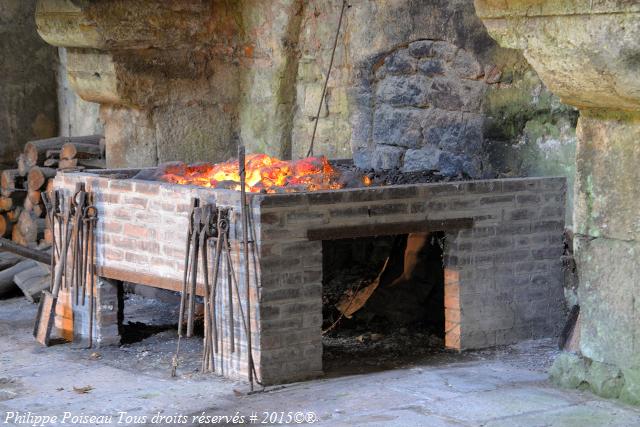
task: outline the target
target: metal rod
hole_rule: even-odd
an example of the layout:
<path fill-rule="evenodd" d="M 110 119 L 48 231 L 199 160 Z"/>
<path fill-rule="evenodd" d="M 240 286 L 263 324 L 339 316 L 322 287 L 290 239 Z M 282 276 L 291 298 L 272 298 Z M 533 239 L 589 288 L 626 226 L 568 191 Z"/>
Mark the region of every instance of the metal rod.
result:
<path fill-rule="evenodd" d="M 217 299 L 217 286 L 219 275 L 221 259 L 223 238 L 227 231 L 226 220 L 223 216 L 223 211 L 218 211 L 217 231 L 215 261 L 213 270 L 212 291 L 210 297 L 210 304 L 212 309 L 213 325 L 214 354 L 219 353 L 218 342 L 218 336 L 217 313 L 216 305 Z"/>
<path fill-rule="evenodd" d="M 317 113 L 315 119 L 311 142 L 309 149 L 307 153 L 307 157 L 312 156 L 317 128 L 325 97 L 328 84 L 334 61 L 335 53 L 343 19 L 345 9 L 347 5 L 347 0 L 343 0 L 340 16 L 332 50 L 332 52 L 328 71 L 325 80 L 319 104 Z"/>
<path fill-rule="evenodd" d="M 238 146 L 239 172 L 241 187 L 241 215 L 243 239 L 243 247 L 244 275 L 243 279 L 246 292 L 247 340 L 248 374 L 251 392 L 254 388 L 253 375 L 252 341 L 251 318 L 251 293 L 249 277 L 250 272 L 249 263 L 248 241 L 249 239 L 247 214 L 247 201 L 245 184 L 246 178 L 245 151 L 244 145 Z"/>
<path fill-rule="evenodd" d="M 194 228 L 192 236 L 192 253 L 190 278 L 189 293 L 187 312 L 187 337 L 192 337 L 194 330 L 195 304 L 197 285 L 198 262 L 199 246 L 198 246 L 201 229 L 201 210 L 197 207 L 194 212 Z"/>
<path fill-rule="evenodd" d="M 191 202 L 191 207 L 189 219 L 189 223 L 186 240 L 185 256 L 183 280 L 181 298 L 179 313 L 178 332 L 178 336 L 181 338 L 183 330 L 184 314 L 185 314 L 188 276 L 192 234 L 193 230 L 193 214 L 195 209 L 198 205 L 198 199 L 192 197 Z"/>

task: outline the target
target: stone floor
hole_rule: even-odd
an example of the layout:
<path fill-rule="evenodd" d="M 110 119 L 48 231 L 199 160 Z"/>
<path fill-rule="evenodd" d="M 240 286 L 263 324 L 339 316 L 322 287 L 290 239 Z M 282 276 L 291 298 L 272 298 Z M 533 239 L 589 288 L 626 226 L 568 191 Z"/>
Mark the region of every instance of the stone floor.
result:
<path fill-rule="evenodd" d="M 335 372 L 323 379 L 276 388 L 265 393 L 247 394 L 248 385 L 194 372 L 197 363 L 188 362 L 190 351 L 187 345 L 178 378 L 169 378 L 170 346 L 161 347 L 160 341 L 170 341 L 173 331 L 162 332 L 137 343 L 97 353 L 66 344 L 44 349 L 34 343 L 29 333 L 36 308 L 19 298 L 0 302 L 0 425 L 62 425 L 64 415 L 112 417 L 107 424 L 122 425 L 234 425 L 233 415 L 245 416 L 245 424 L 261 424 L 267 412 L 286 422 L 289 411 L 294 419 L 315 418 L 317 426 L 523 426 L 640 426 L 640 409 L 601 399 L 588 393 L 557 389 L 548 383 L 544 371 L 554 353 L 551 341 L 539 341 L 488 351 L 459 354 L 443 353 L 391 370 L 354 374 Z M 17 423 L 11 414 L 16 412 L 23 416 L 59 416 L 56 423 L 37 422 L 34 418 Z M 75 425 L 96 425 L 105 420 L 75 419 Z M 203 413 L 208 416 L 229 416 L 229 419 L 197 419 Z M 187 416 L 186 422 L 182 419 L 157 420 L 156 414 L 164 417 Z M 73 425 L 74 419 L 65 419 L 66 425 Z M 258 419 L 253 423 L 249 417 L 255 413 Z M 119 419 L 120 413 L 126 413 L 127 418 Z"/>

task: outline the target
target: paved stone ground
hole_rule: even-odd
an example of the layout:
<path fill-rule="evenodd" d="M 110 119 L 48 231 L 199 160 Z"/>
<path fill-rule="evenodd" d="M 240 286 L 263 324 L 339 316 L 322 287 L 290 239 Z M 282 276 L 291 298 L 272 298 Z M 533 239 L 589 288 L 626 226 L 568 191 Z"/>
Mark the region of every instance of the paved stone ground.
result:
<path fill-rule="evenodd" d="M 63 417 L 65 412 L 77 415 L 113 416 L 110 424 L 118 424 L 118 412 L 127 412 L 128 416 L 148 416 L 137 425 L 198 425 L 197 415 L 250 415 L 255 411 L 260 425 L 266 411 L 314 412 L 319 420 L 315 425 L 330 426 L 486 426 L 536 426 L 640 426 L 640 409 L 601 399 L 588 393 L 554 388 L 547 382 L 544 370 L 553 354 L 550 341 L 532 342 L 496 350 L 462 354 L 441 354 L 396 369 L 357 375 L 341 373 L 323 379 L 276 388 L 266 393 L 246 395 L 247 385 L 196 373 L 197 346 L 185 346 L 184 361 L 177 379 L 169 379 L 170 346 L 161 347 L 160 341 L 167 340 L 172 332 L 168 331 L 124 347 L 101 352 L 98 358 L 89 350 L 75 348 L 70 343 L 43 349 L 33 342 L 30 331 L 36 308 L 19 299 L 0 301 L 0 425 L 32 425 L 34 420 L 28 423 L 5 422 L 12 412 Z M 158 413 L 163 416 L 188 415 L 187 422 L 154 423 L 153 416 Z M 57 423 L 43 425 L 72 425 L 70 420 L 63 424 L 59 418 Z M 136 425 L 132 418 L 119 425 Z M 92 386 L 86 394 L 75 389 Z M 100 423 L 85 422 L 75 425 L 95 425 Z M 233 425 L 231 420 L 216 425 Z"/>

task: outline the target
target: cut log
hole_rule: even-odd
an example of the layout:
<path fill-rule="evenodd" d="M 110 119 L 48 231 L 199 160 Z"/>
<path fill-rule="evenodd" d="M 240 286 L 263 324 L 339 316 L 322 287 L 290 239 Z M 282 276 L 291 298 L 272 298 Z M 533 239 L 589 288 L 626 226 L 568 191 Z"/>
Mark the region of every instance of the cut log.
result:
<path fill-rule="evenodd" d="M 26 260 L 19 262 L 13 266 L 0 272 L 0 297 L 7 295 L 13 292 L 16 288 L 14 281 L 14 276 L 19 273 L 25 270 L 35 267 L 37 264 L 37 262 L 32 260 Z"/>
<path fill-rule="evenodd" d="M 72 159 L 76 158 L 81 159 L 99 158 L 104 156 L 99 145 L 92 144 L 76 143 L 66 143 L 60 151 L 59 159 Z"/>
<path fill-rule="evenodd" d="M 14 275 L 13 281 L 23 293 L 26 298 L 32 303 L 39 301 L 41 293 L 46 289 L 48 289 L 51 282 L 49 267 L 42 264 L 36 263 L 36 265 L 31 268 L 22 271 Z"/>
<path fill-rule="evenodd" d="M 7 169 L 2 171 L 0 175 L 0 188 L 5 191 L 9 191 L 13 192 L 15 190 L 24 188 L 24 177 L 20 175 L 18 169 Z"/>
<path fill-rule="evenodd" d="M 24 203 L 24 210 L 32 212 L 35 216 L 36 217 L 42 217 L 45 212 L 46 212 L 46 208 L 42 202 L 34 204 L 32 200 L 29 198 L 27 198 Z"/>
<path fill-rule="evenodd" d="M 72 169 L 77 167 L 78 163 L 78 159 L 61 159 L 58 164 L 58 168 L 61 170 Z"/>
<path fill-rule="evenodd" d="M 21 235 L 27 243 L 33 243 L 38 241 L 44 236 L 45 224 L 45 219 L 36 217 L 33 213 L 25 209 L 20 216 L 17 225 Z"/>
<path fill-rule="evenodd" d="M 53 230 L 50 228 L 45 228 L 43 240 L 44 242 L 45 243 L 49 245 L 53 244 Z"/>
<path fill-rule="evenodd" d="M 46 158 L 49 159 L 56 159 L 56 160 L 60 158 L 60 154 L 61 150 L 47 150 L 46 153 Z"/>
<path fill-rule="evenodd" d="M 7 212 L 6 215 L 7 218 L 10 222 L 15 223 L 17 222 L 23 210 L 23 208 L 19 206 L 14 209 L 10 211 Z"/>
<path fill-rule="evenodd" d="M 27 197 L 31 202 L 34 205 L 38 204 L 42 202 L 41 196 L 41 192 L 37 190 L 32 190 L 34 191 L 28 191 L 27 196 Z"/>
<path fill-rule="evenodd" d="M 46 167 L 51 168 L 57 168 L 59 163 L 59 160 L 57 159 L 48 159 L 42 164 Z"/>
<path fill-rule="evenodd" d="M 28 246 L 29 243 L 22 234 L 19 227 L 15 226 L 14 226 L 12 230 L 12 235 L 11 240 L 17 244 L 20 245 L 24 246 Z"/>
<path fill-rule="evenodd" d="M 42 245 L 34 245 L 31 247 L 26 247 L 16 244 L 10 240 L 2 238 L 0 238 L 0 249 L 1 251 L 15 254 L 27 259 L 34 260 L 49 266 L 51 262 L 51 250 L 42 250 Z"/>
<path fill-rule="evenodd" d="M 35 190 L 39 190 L 43 188 L 49 178 L 53 178 L 56 174 L 56 169 L 48 168 L 44 167 L 34 166 L 29 172 L 27 178 L 27 188 L 31 191 Z"/>
<path fill-rule="evenodd" d="M 0 211 L 10 211 L 13 207 L 13 199 L 10 197 L 0 197 Z"/>
<path fill-rule="evenodd" d="M 31 167 L 33 167 L 35 164 L 30 163 L 23 154 L 20 154 L 17 159 L 17 166 L 19 173 L 20 176 L 26 176 Z"/>
<path fill-rule="evenodd" d="M 0 214 L 0 237 L 3 237 L 10 236 L 12 231 L 13 226 L 12 222 L 8 220 L 5 214 Z"/>
<path fill-rule="evenodd" d="M 18 255 L 8 252 L 0 252 L 0 272 L 8 268 L 12 267 L 24 259 Z"/>
<path fill-rule="evenodd" d="M 99 145 L 101 135 L 90 135 L 92 136 L 70 137 L 59 137 L 33 141 L 28 142 L 25 146 L 24 152 L 24 156 L 27 161 L 33 165 L 43 164 L 46 159 L 47 150 L 59 150 L 67 143 L 90 144 Z"/>

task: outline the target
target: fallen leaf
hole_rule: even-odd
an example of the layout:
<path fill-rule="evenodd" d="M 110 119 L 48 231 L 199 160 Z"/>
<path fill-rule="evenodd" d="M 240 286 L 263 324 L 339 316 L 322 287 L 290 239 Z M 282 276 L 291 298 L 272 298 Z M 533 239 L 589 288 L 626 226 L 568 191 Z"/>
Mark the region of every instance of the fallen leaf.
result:
<path fill-rule="evenodd" d="M 93 360 L 97 360 L 101 358 L 102 356 L 101 354 L 97 352 L 94 352 L 88 357 Z"/>
<path fill-rule="evenodd" d="M 87 386 L 81 387 L 73 387 L 73 391 L 79 394 L 86 394 L 90 392 L 94 389 L 92 386 L 88 385 Z"/>

